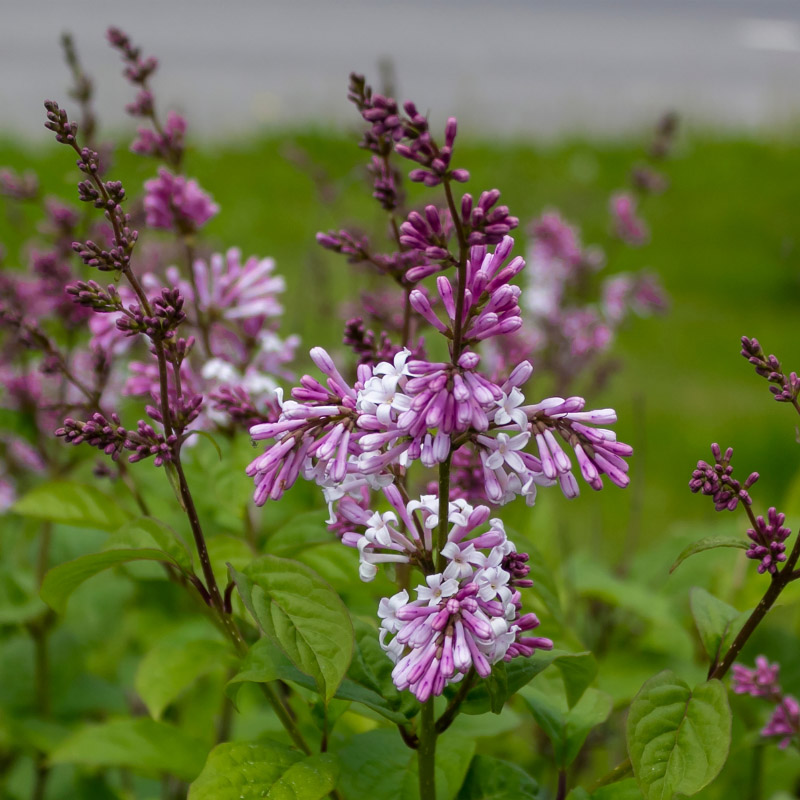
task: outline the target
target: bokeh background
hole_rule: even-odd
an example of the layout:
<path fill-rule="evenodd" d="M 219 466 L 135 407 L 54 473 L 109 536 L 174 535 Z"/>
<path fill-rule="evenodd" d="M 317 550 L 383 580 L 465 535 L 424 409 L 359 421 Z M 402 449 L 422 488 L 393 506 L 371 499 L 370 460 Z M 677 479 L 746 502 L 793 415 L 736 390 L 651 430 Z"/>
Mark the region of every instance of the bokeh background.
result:
<path fill-rule="evenodd" d="M 658 274 L 671 299 L 667 316 L 636 321 L 621 333 L 615 349 L 621 366 L 589 404 L 618 409 L 620 438 L 635 445 L 631 488 L 567 500 L 545 492 L 534 511 L 510 512 L 540 550 L 549 571 L 596 605 L 578 623 L 587 644 L 607 655 L 599 683 L 623 705 L 639 684 L 672 657 L 691 661 L 693 641 L 668 623 L 670 616 L 690 627 L 687 588 L 701 585 L 741 608 L 751 607 L 763 588 L 734 551 L 700 555 L 671 577 L 667 567 L 688 542 L 706 535 L 745 530 L 744 516 L 714 514 L 711 502 L 688 492 L 689 474 L 713 441 L 735 448 L 736 471 L 762 473 L 753 493 L 759 512 L 774 504 L 787 513 L 793 531 L 800 525 L 799 421 L 791 408 L 773 402 L 766 386 L 739 354 L 741 335 L 755 336 L 789 368 L 800 368 L 798 308 L 800 273 L 800 4 L 775 0 L 644 0 L 480 3 L 474 0 L 394 3 L 353 0 L 279 3 L 236 0 L 223 5 L 177 0 L 115 4 L 73 1 L 0 4 L 0 163 L 38 171 L 46 192 L 73 199 L 75 170 L 44 132 L 42 99 L 68 100 L 58 35 L 72 31 L 85 69 L 95 79 L 102 140 L 133 129 L 123 110 L 132 94 L 103 35 L 109 23 L 121 26 L 162 64 L 154 83 L 160 106 L 186 114 L 191 145 L 186 168 L 223 208 L 206 229 L 211 240 L 275 258 L 287 282 L 285 332 L 298 332 L 307 347 L 339 348 L 346 303 L 369 279 L 315 245 L 314 233 L 356 221 L 363 228 L 381 231 L 382 214 L 365 189 L 364 153 L 357 148 L 358 115 L 346 101 L 347 73 L 357 70 L 430 112 L 434 128 L 451 115 L 459 117 L 460 158 L 477 190 L 496 186 L 522 224 L 554 207 L 582 228 L 584 243 L 608 241 L 608 194 L 626 185 L 630 168 L 643 153 L 656 120 L 668 110 L 681 117 L 676 148 L 664 168 L 671 186 L 642 209 L 653 234 L 649 245 L 610 253 L 608 271 L 648 269 Z M 782 661 L 787 688 L 800 691 L 800 626 L 790 597 L 745 655 L 767 651 Z M 764 766 L 766 788 L 791 792 L 800 767 L 798 757 L 771 749 Z M 119 149 L 114 175 L 133 185 L 153 175 L 154 165 Z M 19 259 L 25 220 L 0 212 L 0 236 L 10 263 Z M 25 656 L 0 656 L 0 701 L 15 704 L 14 682 Z M 720 786 L 732 786 L 753 742 L 742 739 Z M 631 633 L 643 636 L 635 657 L 619 646 Z M 593 641 L 594 612 L 600 617 L 603 641 Z M 618 608 L 609 627 L 605 605 Z M 725 796 L 712 787 L 702 797 Z"/>

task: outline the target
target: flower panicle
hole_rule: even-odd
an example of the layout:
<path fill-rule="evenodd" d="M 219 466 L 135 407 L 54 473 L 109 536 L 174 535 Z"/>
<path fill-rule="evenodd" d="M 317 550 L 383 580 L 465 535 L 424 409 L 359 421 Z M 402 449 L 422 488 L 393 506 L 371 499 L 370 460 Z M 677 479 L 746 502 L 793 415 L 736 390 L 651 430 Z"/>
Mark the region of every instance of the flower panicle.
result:
<path fill-rule="evenodd" d="M 715 463 L 711 464 L 703 460 L 698 461 L 689 484 L 691 491 L 712 497 L 716 511 L 735 510 L 740 502 L 748 506 L 753 504 L 748 490 L 758 481 L 760 475 L 756 472 L 752 473 L 742 482 L 733 477 L 733 468 L 731 464 L 733 449 L 728 447 L 723 454 L 718 444 L 714 443 L 711 448 Z"/>
<path fill-rule="evenodd" d="M 800 392 L 800 377 L 794 372 L 786 374 L 782 367 L 780 362 L 775 355 L 767 355 L 757 339 L 743 336 L 741 340 L 742 344 L 741 355 L 753 365 L 757 374 L 767 380 L 770 385 L 769 389 L 777 402 L 789 402 L 796 405 L 798 396 Z"/>

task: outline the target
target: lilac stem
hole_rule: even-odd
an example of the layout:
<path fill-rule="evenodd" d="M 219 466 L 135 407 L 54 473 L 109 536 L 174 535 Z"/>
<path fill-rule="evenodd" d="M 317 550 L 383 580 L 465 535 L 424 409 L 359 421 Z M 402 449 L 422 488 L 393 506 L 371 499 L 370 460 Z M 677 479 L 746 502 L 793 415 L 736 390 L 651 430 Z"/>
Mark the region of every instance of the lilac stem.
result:
<path fill-rule="evenodd" d="M 435 727 L 433 698 L 431 697 L 422 705 L 418 733 L 419 737 L 418 758 L 418 765 L 420 798 L 427 800 L 436 800 L 435 771 L 435 756 L 437 732 Z"/>

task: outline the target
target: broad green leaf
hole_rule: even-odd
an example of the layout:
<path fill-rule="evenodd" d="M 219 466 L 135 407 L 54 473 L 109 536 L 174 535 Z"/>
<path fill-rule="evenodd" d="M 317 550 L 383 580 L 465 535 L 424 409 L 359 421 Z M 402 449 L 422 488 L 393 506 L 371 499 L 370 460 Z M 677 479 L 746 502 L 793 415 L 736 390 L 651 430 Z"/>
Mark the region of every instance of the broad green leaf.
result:
<path fill-rule="evenodd" d="M 726 689 L 720 681 L 712 680 L 693 689 L 667 669 L 644 684 L 631 705 L 627 725 L 628 749 L 635 775 L 645 800 L 670 800 L 676 794 L 690 796 L 698 792 L 715 778 L 727 759 L 731 740 L 731 716 Z"/>
<path fill-rule="evenodd" d="M 704 538 L 691 544 L 682 551 L 670 568 L 669 572 L 672 573 L 688 558 L 693 555 L 707 550 L 725 547 L 732 548 L 748 549 L 749 545 L 748 541 L 742 537 L 732 536 L 714 536 Z"/>
<path fill-rule="evenodd" d="M 690 592 L 690 606 L 701 640 L 710 659 L 716 662 L 721 652 L 722 643 L 734 629 L 734 637 L 738 631 L 735 624 L 743 615 L 737 609 L 712 595 L 704 589 L 699 587 L 693 587 Z"/>
<path fill-rule="evenodd" d="M 595 659 L 591 652 L 586 651 L 581 653 L 567 654 L 556 657 L 552 663 L 561 673 L 565 688 L 568 704 L 570 708 L 576 704 L 597 675 L 598 667 Z"/>
<path fill-rule="evenodd" d="M 594 679 L 597 669 L 593 656 L 588 651 L 574 654 L 552 649 L 552 651 L 537 651 L 529 658 L 517 657 L 506 665 L 507 698 L 512 696 L 553 663 L 561 671 L 571 703 L 577 702 L 588 684 Z M 461 713 L 474 714 L 483 714 L 492 710 L 490 692 L 486 682 L 482 681 L 469 692 L 461 708 Z M 562 670 L 562 662 L 575 662 Z"/>
<path fill-rule="evenodd" d="M 166 553 L 185 571 L 190 573 L 193 569 L 193 562 L 191 553 L 185 541 L 165 523 L 149 517 L 140 517 L 129 522 L 110 535 L 104 549 L 159 549 Z"/>
<path fill-rule="evenodd" d="M 250 649 L 242 664 L 241 669 L 228 683 L 228 694 L 234 698 L 237 689 L 243 682 L 268 683 L 277 680 L 292 682 L 309 689 L 317 690 L 315 679 L 297 669 L 279 647 L 268 639 L 264 638 L 256 642 Z M 397 710 L 379 693 L 346 677 L 336 691 L 334 698 L 363 704 L 392 722 L 398 724 L 405 724 L 408 720 L 407 716 Z"/>
<path fill-rule="evenodd" d="M 490 756 L 476 755 L 471 763 L 457 800 L 535 800 L 540 797 L 539 787 L 536 781 L 517 765 Z"/>
<path fill-rule="evenodd" d="M 101 492 L 92 486 L 70 481 L 54 481 L 38 485 L 25 494 L 13 505 L 11 510 L 22 516 L 80 527 L 92 528 L 100 530 L 113 531 L 122 526 L 131 517 L 114 498 Z"/>
<path fill-rule="evenodd" d="M 266 548 L 270 554 L 285 557 L 293 557 L 307 548 L 330 543 L 333 535 L 327 528 L 324 510 L 317 509 L 297 515 L 271 535 L 267 541 Z"/>
<path fill-rule="evenodd" d="M 613 703 L 611 696 L 594 689 L 586 690 L 580 700 L 570 709 L 560 697 L 529 686 L 522 694 L 537 722 L 549 738 L 553 746 L 555 764 L 561 768 L 565 768 L 574 761 L 581 749 L 589 732 L 607 719 L 611 712 Z"/>
<path fill-rule="evenodd" d="M 174 564 L 175 562 L 163 551 L 151 549 L 120 549 L 86 555 L 55 567 L 46 573 L 40 592 L 41 598 L 56 611 L 62 613 L 72 592 L 85 581 L 102 571 L 123 563 L 138 561 L 157 561 Z"/>
<path fill-rule="evenodd" d="M 356 617 L 353 621 L 355 636 L 355 649 L 346 679 L 375 692 L 382 698 L 384 707 L 388 707 L 407 719 L 419 713 L 419 704 L 411 693 L 397 690 L 392 679 L 392 672 L 394 665 L 380 646 L 378 630 L 375 626 Z M 386 716 L 384 711 L 377 709 L 373 704 L 373 709 Z"/>
<path fill-rule="evenodd" d="M 269 742 L 258 743 L 228 742 L 219 745 L 212 750 L 200 774 L 190 787 L 188 800 L 319 800 L 332 791 L 336 783 L 338 768 L 335 756 L 327 754 L 306 757 L 301 753 L 278 744 Z"/>
<path fill-rule="evenodd" d="M 338 753 L 342 770 L 339 787 L 346 798 L 368 798 L 372 800 L 419 800 L 417 757 L 416 751 L 408 750 L 395 730 L 379 729 L 353 737 Z M 475 747 L 474 741 L 449 733 L 438 739 L 435 777 L 437 800 L 454 800 L 463 784 Z"/>
<path fill-rule="evenodd" d="M 244 603 L 265 634 L 283 649 L 297 668 L 315 679 L 317 689 L 326 701 L 332 698 L 345 675 L 351 661 L 354 645 L 354 632 L 348 611 L 336 592 L 310 568 L 298 562 L 272 556 L 264 556 L 251 563 L 241 574 L 231 568 L 231 575 L 236 582 Z"/>
<path fill-rule="evenodd" d="M 230 648 L 222 642 L 210 640 L 180 641 L 163 640 L 147 653 L 140 663 L 136 673 L 134 684 L 136 689 L 153 717 L 158 720 L 165 708 L 199 678 L 217 667 L 225 665 L 231 661 Z"/>
<path fill-rule="evenodd" d="M 190 737 L 177 727 L 145 718 L 118 720 L 80 728 L 57 747 L 50 757 L 50 764 L 72 764 L 93 767 L 121 767 L 149 776 L 169 774 L 186 781 L 192 781 L 202 769 L 206 754 L 206 745 Z"/>

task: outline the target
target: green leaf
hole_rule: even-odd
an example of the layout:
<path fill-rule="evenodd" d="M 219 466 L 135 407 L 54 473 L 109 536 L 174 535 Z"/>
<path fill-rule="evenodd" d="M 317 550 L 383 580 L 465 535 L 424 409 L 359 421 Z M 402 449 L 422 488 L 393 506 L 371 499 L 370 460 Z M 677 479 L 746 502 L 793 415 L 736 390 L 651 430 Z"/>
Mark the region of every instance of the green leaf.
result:
<path fill-rule="evenodd" d="M 214 447 L 220 462 L 223 460 L 223 456 L 221 448 L 219 444 L 213 436 L 207 431 L 197 429 L 193 429 L 187 433 L 186 438 L 194 434 L 202 436 L 212 443 L 213 447 Z"/>
<path fill-rule="evenodd" d="M 327 529 L 324 511 L 318 509 L 297 515 L 271 535 L 267 541 L 266 548 L 270 554 L 286 557 L 292 557 L 313 546 L 331 543 L 331 532 Z"/>
<path fill-rule="evenodd" d="M 230 661 L 230 648 L 222 642 L 212 640 L 176 641 L 170 639 L 162 641 L 146 654 L 140 663 L 135 676 L 134 686 L 154 718 L 159 719 L 164 709 L 195 681 L 215 668 L 224 665 Z"/>
<path fill-rule="evenodd" d="M 714 536 L 704 538 L 693 543 L 686 547 L 680 554 L 670 568 L 669 572 L 672 573 L 688 558 L 693 555 L 707 550 L 724 547 L 733 548 L 748 549 L 749 545 L 747 540 L 738 536 Z"/>
<path fill-rule="evenodd" d="M 553 663 L 560 669 L 572 705 L 577 702 L 588 684 L 594 679 L 597 669 L 593 656 L 588 651 L 574 654 L 558 650 L 536 651 L 530 658 L 515 658 L 506 665 L 507 698 L 512 696 Z M 461 713 L 474 714 L 484 714 L 492 710 L 492 702 L 489 688 L 483 680 L 469 692 L 461 708 Z M 563 667 L 562 662 L 575 662 L 574 665 Z"/>
<path fill-rule="evenodd" d="M 122 767 L 147 776 L 170 774 L 182 780 L 189 781 L 194 779 L 202 769 L 206 754 L 206 746 L 189 736 L 177 727 L 145 718 L 119 720 L 83 727 L 75 732 L 57 747 L 50 757 L 50 764 L 73 764 L 94 767 Z"/>
<path fill-rule="evenodd" d="M 212 750 L 201 773 L 190 787 L 188 800 L 319 800 L 332 791 L 336 784 L 338 769 L 336 758 L 330 754 L 307 756 L 279 744 L 270 742 L 258 743 L 228 742 L 219 745 Z"/>
<path fill-rule="evenodd" d="M 244 603 L 265 634 L 283 649 L 297 668 L 315 679 L 317 689 L 326 701 L 331 699 L 345 676 L 352 657 L 354 645 L 354 632 L 348 611 L 336 592 L 310 568 L 298 562 L 273 556 L 263 556 L 246 567 L 243 574 L 231 569 L 231 575 L 238 587 Z"/>
<path fill-rule="evenodd" d="M 118 529 L 129 519 L 130 515 L 118 505 L 115 499 L 101 492 L 92 486 L 70 481 L 53 481 L 38 485 L 25 494 L 13 505 L 11 510 L 22 516 L 80 527 L 111 531 Z"/>
<path fill-rule="evenodd" d="M 592 800 L 592 799 L 587 790 L 581 787 L 576 787 L 571 790 L 567 796 L 566 800 Z"/>
<path fill-rule="evenodd" d="M 607 719 L 611 712 L 613 704 L 611 696 L 594 689 L 586 690 L 580 700 L 571 708 L 567 708 L 565 703 L 553 694 L 529 687 L 523 695 L 535 719 L 552 743 L 556 765 L 563 769 L 574 761 L 581 749 L 589 732 Z"/>
<path fill-rule="evenodd" d="M 158 561 L 166 563 L 175 563 L 164 551 L 147 549 L 118 549 L 83 556 L 55 567 L 46 573 L 40 592 L 41 598 L 57 612 L 63 613 L 70 595 L 85 581 L 104 570 L 123 563 L 135 561 Z"/>
<path fill-rule="evenodd" d="M 494 665 L 490 674 L 485 680 L 485 683 L 489 697 L 490 705 L 490 709 L 493 714 L 500 714 L 508 697 L 508 679 L 505 661 L 501 661 Z"/>
<path fill-rule="evenodd" d="M 156 519 L 148 517 L 140 517 L 125 524 L 118 530 L 110 535 L 105 546 L 104 550 L 119 549 L 158 549 L 168 554 L 185 572 L 189 573 L 193 572 L 193 561 L 191 552 L 186 543 L 174 530 L 164 523 Z"/>
<path fill-rule="evenodd" d="M 591 652 L 586 651 L 581 653 L 560 655 L 552 662 L 562 675 L 569 707 L 575 706 L 598 673 L 598 666 Z"/>
<path fill-rule="evenodd" d="M 731 716 L 726 689 L 720 681 L 712 680 L 697 687 L 694 691 L 668 669 L 644 683 L 631 705 L 627 725 L 628 749 L 635 775 L 645 800 L 670 800 L 676 794 L 690 796 L 698 792 L 715 778 L 727 759 L 731 740 Z"/>
<path fill-rule="evenodd" d="M 695 587 L 690 590 L 690 606 L 701 640 L 710 659 L 714 662 L 719 658 L 722 642 L 728 635 L 735 623 L 742 615 L 737 609 L 712 595 L 704 589 L 699 587 Z"/>
<path fill-rule="evenodd" d="M 540 797 L 539 787 L 536 781 L 517 765 L 490 756 L 476 755 L 471 763 L 457 800 L 535 800 Z"/>
<path fill-rule="evenodd" d="M 264 638 L 256 642 L 250 649 L 242 664 L 241 669 L 228 683 L 228 693 L 232 698 L 242 682 L 267 683 L 277 680 L 292 682 L 309 689 L 316 690 L 317 686 L 315 679 L 297 669 L 279 647 L 268 639 Z M 379 693 L 345 677 L 333 697 L 338 699 L 361 703 L 396 724 L 405 724 L 408 720 L 407 716 L 397 710 Z"/>
<path fill-rule="evenodd" d="M 635 778 L 628 778 L 623 780 L 610 784 L 595 791 L 592 795 L 592 800 L 642 800 L 642 794 L 636 782 Z"/>
<path fill-rule="evenodd" d="M 352 738 L 339 752 L 342 773 L 339 786 L 343 795 L 348 798 L 368 798 L 372 800 L 420 800 L 418 782 L 417 754 L 406 747 L 395 730 L 378 729 Z M 454 800 L 464 781 L 475 747 L 474 741 L 449 733 L 438 740 L 435 774 L 437 800 Z"/>

